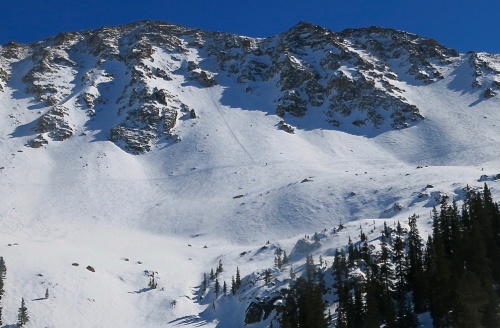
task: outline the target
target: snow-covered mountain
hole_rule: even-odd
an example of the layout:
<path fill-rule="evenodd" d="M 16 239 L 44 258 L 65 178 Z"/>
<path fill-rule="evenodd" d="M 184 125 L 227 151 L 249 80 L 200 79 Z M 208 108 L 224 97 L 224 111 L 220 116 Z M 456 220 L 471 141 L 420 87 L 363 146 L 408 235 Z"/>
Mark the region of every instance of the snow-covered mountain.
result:
<path fill-rule="evenodd" d="M 430 229 L 429 212 L 444 194 L 459 201 L 464 197 L 463 187 L 481 188 L 486 180 L 498 199 L 500 120 L 500 55 L 470 52 L 463 55 L 428 38 L 400 31 L 375 27 L 334 32 L 302 22 L 280 35 L 262 39 L 199 30 L 158 22 L 147 21 L 90 31 L 64 33 L 33 44 L 8 43 L 0 48 L 0 249 L 8 268 L 3 301 L 3 323 L 14 324 L 21 297 L 26 299 L 33 327 L 157 327 L 172 326 L 243 327 L 249 304 L 272 294 L 286 283 L 287 271 L 274 270 L 274 288 L 259 281 L 262 270 L 273 266 L 276 249 L 287 250 L 299 271 L 307 254 L 320 255 L 331 264 L 334 248 L 346 246 L 349 235 L 354 238 L 360 225 L 369 225 L 374 237 L 384 222 L 404 221 L 413 213 L 420 215 L 419 228 L 425 235 Z M 230 282 L 238 267 L 248 285 L 237 295 L 216 299 L 212 292 L 199 299 L 202 277 L 221 261 L 225 265 L 219 279 Z M 321 232 L 321 246 L 299 238 Z M 248 327 L 268 327 L 271 316 Z M 147 289 L 153 271 L 159 288 Z M 346 230 L 331 232 L 342 222 Z M 47 287 L 51 297 L 41 300 Z M 84 269 L 89 264 L 96 272 Z"/>

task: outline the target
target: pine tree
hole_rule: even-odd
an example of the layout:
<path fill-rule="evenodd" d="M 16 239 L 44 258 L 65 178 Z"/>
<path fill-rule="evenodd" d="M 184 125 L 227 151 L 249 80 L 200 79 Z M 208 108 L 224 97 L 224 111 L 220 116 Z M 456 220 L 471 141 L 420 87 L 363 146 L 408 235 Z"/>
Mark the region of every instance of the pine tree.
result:
<path fill-rule="evenodd" d="M 2 318 L 2 312 L 3 310 L 1 302 L 5 291 L 4 290 L 4 280 L 6 272 L 6 268 L 5 263 L 2 256 L 1 258 L 0 256 L 0 325 L 3 325 Z"/>
<path fill-rule="evenodd" d="M 314 260 L 312 255 L 310 255 L 306 257 L 306 276 L 308 281 L 310 282 L 314 281 L 315 277 L 315 269 Z"/>
<path fill-rule="evenodd" d="M 156 289 L 157 287 L 157 282 L 155 280 L 155 274 L 156 273 L 152 272 L 148 285 L 148 287 L 152 289 Z"/>
<path fill-rule="evenodd" d="M 225 281 L 223 283 L 223 295 L 226 296 L 227 294 L 227 285 Z"/>
<path fill-rule="evenodd" d="M 5 278 L 6 272 L 6 267 L 3 257 L 0 257 L 0 277 L 1 275 L 4 279 Z"/>
<path fill-rule="evenodd" d="M 294 280 L 296 277 L 296 275 L 293 269 L 293 267 L 290 267 L 290 272 L 289 270 L 290 275 L 290 279 Z"/>
<path fill-rule="evenodd" d="M 1 274 L 0 276 L 0 300 L 1 302 L 4 292 L 4 278 Z"/>
<path fill-rule="evenodd" d="M 241 285 L 241 280 L 239 268 L 237 267 L 236 273 L 235 286 L 236 287 L 235 290 L 239 289 Z"/>
<path fill-rule="evenodd" d="M 328 323 L 324 313 L 325 309 L 321 291 L 315 283 L 309 282 L 302 278 L 298 278 L 291 288 L 287 296 L 284 310 L 282 316 L 282 327 L 327 328 Z"/>
<path fill-rule="evenodd" d="M 380 328 L 381 323 L 380 318 L 378 294 L 379 287 L 376 280 L 372 277 L 368 277 L 366 284 L 366 302 L 364 320 L 366 328 Z"/>
<path fill-rule="evenodd" d="M 427 308 L 427 286 L 424 269 L 425 269 L 422 247 L 424 246 L 417 227 L 417 223 L 418 215 L 413 215 L 408 218 L 409 230 L 407 244 L 408 244 L 407 265 L 407 280 L 410 288 L 413 292 L 413 302 L 415 306 L 415 310 L 418 314 L 424 312 Z"/>
<path fill-rule="evenodd" d="M 418 326 L 418 319 L 416 315 L 413 311 L 412 306 L 409 301 L 405 301 L 399 305 L 397 325 L 398 328 L 417 328 Z"/>
<path fill-rule="evenodd" d="M 370 247 L 369 247 L 367 238 L 366 237 L 362 243 L 362 244 L 360 252 L 360 257 L 364 262 L 366 266 L 370 266 L 372 263 L 371 258 L 372 256 Z"/>
<path fill-rule="evenodd" d="M 217 273 L 219 273 L 223 272 L 223 268 L 222 261 L 220 258 L 219 263 L 217 269 Z"/>
<path fill-rule="evenodd" d="M 348 259 L 348 264 L 349 268 L 355 267 L 354 266 L 356 257 L 355 252 L 354 246 L 350 237 L 349 236 L 348 243 L 348 256 L 347 261 Z"/>
<path fill-rule="evenodd" d="M 281 256 L 281 254 L 278 254 L 275 258 L 275 267 L 276 267 L 281 270 L 282 268 L 283 262 Z"/>
<path fill-rule="evenodd" d="M 220 285 L 217 277 L 215 280 L 215 285 L 214 287 L 216 298 L 218 297 L 220 290 Z"/>
<path fill-rule="evenodd" d="M 404 302 L 405 295 L 407 290 L 407 284 L 406 280 L 407 274 L 406 269 L 405 246 L 403 239 L 399 235 L 395 237 L 394 246 L 394 262 L 395 266 L 396 290 L 396 294 L 397 294 L 396 298 L 398 302 Z M 400 226 L 398 221 L 399 228 Z"/>
<path fill-rule="evenodd" d="M 214 280 L 216 276 L 215 277 L 214 271 L 215 270 L 211 269 L 210 276 L 210 280 L 214 281 L 212 280 Z"/>
<path fill-rule="evenodd" d="M 288 257 L 285 250 L 284 252 L 283 250 L 283 255 L 282 264 L 285 265 L 289 263 L 289 261 Z"/>
<path fill-rule="evenodd" d="M 49 292 L 48 288 L 46 288 L 45 295 L 45 299 L 48 299 L 49 297 Z"/>
<path fill-rule="evenodd" d="M 392 267 L 391 258 L 388 247 L 387 243 L 383 242 L 382 243 L 380 261 L 380 272 L 381 284 L 386 291 L 392 291 L 392 280 L 394 277 L 394 273 Z"/>
<path fill-rule="evenodd" d="M 323 269 L 319 268 L 318 267 L 316 275 L 317 279 L 317 284 L 321 291 L 326 292 L 326 287 L 325 282 Z"/>
<path fill-rule="evenodd" d="M 22 298 L 22 300 L 20 308 L 19 307 L 18 312 L 17 323 L 19 327 L 21 327 L 25 325 L 29 320 L 29 317 L 27 307 L 26 309 L 24 298 Z"/>
<path fill-rule="evenodd" d="M 352 318 L 350 321 L 353 327 L 363 327 L 364 325 L 364 306 L 362 294 L 362 289 L 361 284 L 356 284 L 354 290 L 354 297 L 352 310 L 353 316 L 352 314 Z"/>
<path fill-rule="evenodd" d="M 207 277 L 205 272 L 203 276 L 202 288 L 202 292 L 205 292 L 207 288 Z"/>
<path fill-rule="evenodd" d="M 234 276 L 232 276 L 231 289 L 232 296 L 233 295 L 235 295 L 236 291 L 237 290 L 235 281 Z"/>
<path fill-rule="evenodd" d="M 455 311 L 453 311 L 453 321 L 458 328 L 475 327 L 481 327 L 480 323 L 481 323 L 483 316 L 483 310 L 488 301 L 487 292 L 483 289 L 477 276 L 471 272 L 466 272 L 457 286 L 457 298 L 455 307 Z"/>
<path fill-rule="evenodd" d="M 265 271 L 265 275 L 264 280 L 266 284 L 269 283 L 270 283 L 271 279 L 271 273 L 270 269 L 266 269 Z"/>

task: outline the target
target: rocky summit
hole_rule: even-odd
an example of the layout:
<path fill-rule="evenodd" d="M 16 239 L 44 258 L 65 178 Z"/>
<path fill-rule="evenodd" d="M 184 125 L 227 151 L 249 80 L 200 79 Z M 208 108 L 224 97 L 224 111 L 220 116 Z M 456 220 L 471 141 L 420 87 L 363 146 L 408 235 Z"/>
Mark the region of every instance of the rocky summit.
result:
<path fill-rule="evenodd" d="M 159 143 L 181 141 L 174 131 L 184 113 L 197 110 L 181 100 L 178 93 L 188 86 L 208 88 L 218 85 L 231 89 L 237 88 L 265 98 L 269 108 L 286 122 L 288 118 L 315 115 L 317 126 L 362 134 L 379 134 L 391 129 L 403 129 L 416 124 L 425 118 L 418 106 L 406 97 L 406 89 L 423 84 L 428 85 L 443 79 L 445 72 L 464 62 L 469 67 L 460 72 L 486 98 L 494 97 L 500 88 L 500 82 L 493 77 L 499 74 L 499 56 L 472 52 L 463 56 L 431 39 L 400 31 L 375 27 L 346 30 L 338 33 L 304 22 L 277 36 L 259 39 L 217 32 L 207 32 L 159 22 L 145 21 L 122 26 L 102 28 L 94 31 L 63 33 L 47 40 L 26 45 L 10 42 L 0 48 L 0 91 L 12 80 L 20 79 L 23 97 L 32 97 L 34 106 L 45 109 L 30 124 L 31 139 L 27 144 L 31 147 L 46 146 L 49 140 L 61 141 L 78 136 L 77 131 L 93 129 L 102 117 L 111 118 L 103 127 L 106 137 L 127 152 L 138 154 L 150 151 Z M 234 105 L 244 108 L 248 100 L 239 96 Z"/>

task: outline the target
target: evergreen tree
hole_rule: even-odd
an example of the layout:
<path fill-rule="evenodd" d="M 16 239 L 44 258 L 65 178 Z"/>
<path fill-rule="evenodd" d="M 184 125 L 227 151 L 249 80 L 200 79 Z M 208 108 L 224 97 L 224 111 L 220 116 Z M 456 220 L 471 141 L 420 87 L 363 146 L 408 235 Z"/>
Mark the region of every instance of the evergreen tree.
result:
<path fill-rule="evenodd" d="M 0 276 L 0 301 L 1 301 L 4 294 L 4 278 L 1 274 Z"/>
<path fill-rule="evenodd" d="M 270 283 L 271 279 L 271 273 L 270 269 L 266 269 L 265 271 L 265 275 L 264 280 L 266 284 Z"/>
<path fill-rule="evenodd" d="M 294 280 L 296 277 L 296 275 L 293 269 L 293 267 L 290 267 L 290 279 Z"/>
<path fill-rule="evenodd" d="M 19 327 L 20 327 L 24 326 L 29 320 L 29 317 L 27 307 L 26 309 L 24 298 L 22 298 L 22 300 L 20 308 L 18 310 L 17 323 Z"/>
<path fill-rule="evenodd" d="M 316 274 L 318 287 L 324 292 L 326 292 L 326 289 L 324 275 L 323 270 L 320 268 L 318 268 Z"/>
<path fill-rule="evenodd" d="M 350 237 L 349 236 L 348 243 L 348 259 L 347 257 L 348 263 L 348 267 L 350 268 L 354 267 L 356 257 L 355 252 L 354 246 Z"/>
<path fill-rule="evenodd" d="M 157 282 L 155 280 L 155 274 L 156 273 L 152 272 L 148 285 L 148 287 L 152 289 L 156 289 L 157 287 Z"/>
<path fill-rule="evenodd" d="M 394 273 L 393 271 L 391 258 L 388 246 L 386 242 L 382 242 L 381 249 L 381 253 L 379 267 L 380 265 L 380 273 L 381 285 L 385 291 L 392 291 L 392 281 L 394 277 Z"/>
<path fill-rule="evenodd" d="M 235 281 L 234 276 L 232 276 L 231 291 L 232 295 L 235 295 L 237 289 Z"/>
<path fill-rule="evenodd" d="M 4 279 L 5 278 L 6 272 L 6 267 L 3 257 L 0 257 L 0 277 L 1 275 Z"/>
<path fill-rule="evenodd" d="M 458 328 L 475 327 L 482 327 L 481 323 L 483 316 L 482 312 L 488 301 L 487 294 L 483 288 L 477 276 L 471 272 L 466 272 L 457 286 L 457 299 L 454 307 L 453 316 L 453 321 Z"/>
<path fill-rule="evenodd" d="M 354 292 L 354 297 L 352 309 L 352 319 L 350 320 L 350 324 L 354 327 L 363 327 L 364 325 L 365 309 L 363 301 L 362 292 L 362 288 L 360 283 L 359 283 L 355 285 Z"/>
<path fill-rule="evenodd" d="M 315 277 L 315 267 L 313 257 L 314 256 L 310 255 L 306 257 L 306 276 L 308 281 L 310 282 L 314 281 Z"/>
<path fill-rule="evenodd" d="M 289 263 L 289 261 L 288 257 L 285 250 L 284 252 L 283 250 L 283 255 L 282 264 L 285 265 Z"/>
<path fill-rule="evenodd" d="M 380 312 L 382 316 L 383 320 L 388 328 L 396 328 L 397 326 L 396 317 L 396 313 L 394 304 L 391 293 L 386 289 L 383 289 L 379 305 L 380 305 Z"/>
<path fill-rule="evenodd" d="M 397 327 L 400 328 L 417 328 L 418 326 L 418 319 L 412 308 L 412 305 L 407 301 L 403 301 L 402 303 L 397 306 L 399 307 L 398 314 Z"/>
<path fill-rule="evenodd" d="M 365 236 L 365 239 L 363 240 L 360 252 L 360 258 L 365 262 L 363 263 L 367 266 L 369 266 L 372 264 L 371 257 L 372 259 L 372 255 L 370 247 L 369 247 L 367 238 Z"/>
<path fill-rule="evenodd" d="M 223 268 L 222 261 L 220 258 L 219 263 L 217 269 L 217 273 L 219 273 L 223 272 Z"/>
<path fill-rule="evenodd" d="M 48 288 L 46 288 L 45 295 L 45 299 L 48 299 L 49 297 L 49 292 Z"/>
<path fill-rule="evenodd" d="M 379 286 L 378 285 L 377 280 L 372 277 L 369 277 L 366 283 L 366 302 L 364 320 L 366 328 L 380 328 L 381 325 L 379 307 L 380 307 L 378 297 Z"/>
<path fill-rule="evenodd" d="M 424 268 L 425 270 L 423 254 L 423 243 L 417 227 L 417 223 L 418 215 L 413 215 L 408 218 L 409 230 L 407 242 L 408 246 L 407 263 L 407 280 L 410 288 L 413 292 L 413 302 L 415 306 L 415 310 L 418 314 L 424 312 L 427 308 L 427 300 L 426 302 L 427 289 Z"/>
<path fill-rule="evenodd" d="M 220 285 L 217 277 L 215 280 L 214 290 L 215 290 L 216 299 L 218 297 L 220 290 Z"/>
<path fill-rule="evenodd" d="M 407 289 L 407 284 L 406 280 L 407 274 L 406 269 L 405 244 L 402 238 L 398 235 L 395 239 L 394 244 L 394 262 L 395 266 L 396 290 L 396 301 L 405 303 L 404 302 L 405 297 Z M 398 227 L 400 227 L 399 222 L 398 223 Z"/>
<path fill-rule="evenodd" d="M 280 254 L 278 254 L 275 258 L 275 267 L 276 267 L 281 270 L 282 268 L 283 262 Z"/>
<path fill-rule="evenodd" d="M 5 263 L 2 256 L 1 258 L 0 256 L 0 325 L 4 324 L 3 323 L 2 320 L 2 310 L 3 312 L 2 304 L 1 302 L 5 291 L 4 290 L 4 280 L 6 273 L 6 268 Z"/>
<path fill-rule="evenodd" d="M 286 302 L 282 317 L 282 327 L 320 328 L 328 328 L 328 323 L 324 313 L 325 309 L 321 291 L 317 285 L 313 282 L 309 282 L 302 278 L 298 278 L 293 285 L 286 298 Z"/>
<path fill-rule="evenodd" d="M 338 303 L 336 311 L 337 313 L 337 317 L 336 328 L 346 328 L 350 327 L 349 321 L 350 317 L 351 299 L 347 285 L 346 281 L 341 280 L 337 282 L 337 289 Z"/>
<path fill-rule="evenodd" d="M 207 288 L 207 280 L 206 273 L 204 273 L 203 277 L 202 288 L 202 292 L 205 292 Z"/>
<path fill-rule="evenodd" d="M 239 268 L 237 267 L 235 283 L 235 290 L 239 289 L 241 285 L 241 280 Z"/>
<path fill-rule="evenodd" d="M 227 285 L 225 281 L 223 283 L 223 295 L 226 296 L 227 294 Z"/>

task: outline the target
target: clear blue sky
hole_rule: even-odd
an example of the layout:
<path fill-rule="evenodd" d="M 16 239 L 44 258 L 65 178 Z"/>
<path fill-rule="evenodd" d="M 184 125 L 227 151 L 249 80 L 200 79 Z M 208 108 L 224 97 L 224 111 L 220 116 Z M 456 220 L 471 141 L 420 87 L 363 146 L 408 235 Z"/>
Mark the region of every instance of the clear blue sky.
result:
<path fill-rule="evenodd" d="M 432 38 L 444 45 L 465 52 L 470 50 L 500 53 L 500 0 L 411 0 L 286 0 L 143 0 L 89 0 L 85 1 L 57 0 L 6 0 L 0 11 L 0 44 L 4 44 L 11 40 L 24 43 L 44 39 L 63 31 L 73 31 L 97 28 L 108 25 L 118 25 L 144 19 L 161 20 L 191 27 L 228 32 L 257 37 L 271 36 L 285 31 L 301 20 L 307 21 L 337 31 L 353 27 L 364 27 L 375 25 L 403 30 Z"/>

